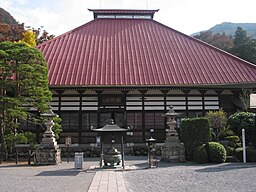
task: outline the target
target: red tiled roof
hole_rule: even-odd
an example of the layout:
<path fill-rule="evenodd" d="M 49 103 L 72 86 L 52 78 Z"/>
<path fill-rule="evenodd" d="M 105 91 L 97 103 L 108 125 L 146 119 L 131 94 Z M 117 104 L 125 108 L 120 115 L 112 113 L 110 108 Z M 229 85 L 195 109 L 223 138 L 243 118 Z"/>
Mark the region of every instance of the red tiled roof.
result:
<path fill-rule="evenodd" d="M 49 72 L 49 80 L 50 86 L 103 86 L 107 85 L 112 86 L 180 86 L 207 85 L 239 84 L 250 83 L 256 83 L 256 66 L 249 63 L 211 46 L 161 24 L 151 19 L 96 19 L 49 41 L 37 46 L 43 53 L 48 64 Z"/>

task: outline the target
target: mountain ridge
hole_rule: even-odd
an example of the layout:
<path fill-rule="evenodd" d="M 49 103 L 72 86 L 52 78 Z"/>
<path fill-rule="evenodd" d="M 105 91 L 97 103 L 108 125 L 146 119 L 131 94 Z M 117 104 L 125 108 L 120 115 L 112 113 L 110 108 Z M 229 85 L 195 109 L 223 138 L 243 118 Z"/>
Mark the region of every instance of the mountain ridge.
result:
<path fill-rule="evenodd" d="M 11 14 L 2 8 L 0 6 L 0 23 L 2 23 L 12 25 L 18 25 L 18 23 Z"/>
<path fill-rule="evenodd" d="M 210 31 L 214 34 L 220 33 L 220 34 L 224 33 L 228 36 L 234 36 L 235 32 L 238 26 L 239 27 L 240 27 L 248 33 L 248 36 L 250 36 L 255 39 L 256 39 L 256 23 L 237 23 L 227 22 L 223 22 L 219 24 L 217 24 L 209 29 L 205 31 Z M 194 36 L 200 34 L 200 32 L 205 32 L 203 31 L 198 32 L 194 33 L 190 36 Z"/>
<path fill-rule="evenodd" d="M 17 41 L 21 39 L 22 38 L 22 34 L 24 31 L 24 24 L 19 24 L 11 15 L 11 14 L 2 8 L 0 6 L 0 42 L 7 41 Z"/>

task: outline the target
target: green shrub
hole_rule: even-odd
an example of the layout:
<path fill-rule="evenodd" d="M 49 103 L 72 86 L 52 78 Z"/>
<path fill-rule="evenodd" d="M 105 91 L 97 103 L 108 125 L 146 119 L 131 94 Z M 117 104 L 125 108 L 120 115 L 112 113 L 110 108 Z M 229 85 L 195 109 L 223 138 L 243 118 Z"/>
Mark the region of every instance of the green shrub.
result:
<path fill-rule="evenodd" d="M 243 149 L 244 148 L 240 147 L 236 149 L 235 150 L 235 154 L 236 158 L 240 161 L 243 161 Z"/>
<path fill-rule="evenodd" d="M 148 151 L 147 147 L 134 147 L 133 150 L 135 156 L 147 156 L 148 155 Z"/>
<path fill-rule="evenodd" d="M 240 138 L 239 137 L 234 135 L 235 136 L 228 136 L 224 139 L 234 143 L 240 143 Z"/>
<path fill-rule="evenodd" d="M 237 136 L 229 136 L 224 139 L 228 141 L 229 141 L 228 146 L 235 148 L 237 148 L 239 143 L 241 142 L 239 137 Z"/>
<path fill-rule="evenodd" d="M 228 136 L 233 136 L 234 134 L 234 132 L 228 127 L 227 127 L 223 129 L 220 133 L 219 139 L 222 140 L 223 140 Z"/>
<path fill-rule="evenodd" d="M 208 161 L 208 156 L 206 148 L 206 146 L 204 143 L 203 145 L 197 146 L 194 151 L 193 154 L 193 161 L 199 163 L 207 163 Z"/>
<path fill-rule="evenodd" d="M 24 132 L 24 135 L 27 139 L 27 143 L 30 144 L 36 144 L 36 134 L 31 132 Z"/>
<path fill-rule="evenodd" d="M 16 134 L 16 139 L 15 137 L 16 144 L 27 144 L 28 140 L 28 138 L 26 137 L 24 133 L 20 133 Z"/>
<path fill-rule="evenodd" d="M 225 147 L 227 154 L 227 156 L 233 156 L 235 153 L 235 148 L 229 146 L 228 145 L 226 149 Z"/>
<path fill-rule="evenodd" d="M 247 154 L 247 161 L 250 162 L 256 162 L 256 149 L 252 147 L 248 147 L 246 150 Z"/>
<path fill-rule="evenodd" d="M 246 144 L 248 145 L 249 144 L 256 140 L 255 136 L 253 136 L 253 134 L 255 127 L 254 117 L 254 113 L 246 112 L 239 112 L 230 116 L 228 120 L 228 124 L 229 124 L 231 129 L 233 130 L 235 134 L 241 137 L 242 133 L 242 129 L 245 129 Z"/>
<path fill-rule="evenodd" d="M 207 142 L 211 141 L 211 132 L 209 127 L 209 123 L 207 119 L 202 117 L 200 118 L 190 118 L 182 120 L 180 132 L 181 139 L 184 143 L 185 146 L 186 156 L 188 159 L 192 158 L 193 152 L 197 146 L 204 144 Z"/>
<path fill-rule="evenodd" d="M 246 161 L 249 162 L 256 162 L 256 149 L 252 147 L 246 147 Z M 236 157 L 239 161 L 243 161 L 243 149 L 241 146 L 239 149 L 238 147 L 235 151 L 235 155 Z"/>
<path fill-rule="evenodd" d="M 206 144 L 206 148 L 208 153 L 209 161 L 213 163 L 222 163 L 226 161 L 226 150 L 222 144 L 215 142 L 209 142 Z"/>
<path fill-rule="evenodd" d="M 12 153 L 12 151 L 16 144 L 26 144 L 28 141 L 27 137 L 23 134 L 25 133 L 19 133 L 15 135 L 16 134 L 10 133 L 8 135 L 7 133 L 4 137 L 4 141 L 8 152 Z"/>
<path fill-rule="evenodd" d="M 12 134 L 7 134 L 4 136 L 4 140 L 7 147 L 10 148 L 14 147 L 17 144 L 26 144 L 28 140 L 26 136 L 25 137 L 24 133 L 20 133 L 16 134 L 17 135 L 10 133 Z"/>

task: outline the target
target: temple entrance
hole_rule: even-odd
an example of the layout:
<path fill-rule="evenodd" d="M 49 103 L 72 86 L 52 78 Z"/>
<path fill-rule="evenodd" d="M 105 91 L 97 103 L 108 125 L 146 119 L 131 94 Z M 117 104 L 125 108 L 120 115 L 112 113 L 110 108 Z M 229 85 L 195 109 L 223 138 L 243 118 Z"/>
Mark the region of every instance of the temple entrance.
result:
<path fill-rule="evenodd" d="M 99 116 L 101 117 L 99 119 L 100 127 L 102 127 L 110 123 L 111 121 L 111 119 L 113 119 L 115 124 L 121 127 L 124 127 L 125 125 L 125 116 L 123 111 L 101 111 Z"/>
<path fill-rule="evenodd" d="M 106 125 L 111 123 L 111 119 L 113 119 L 115 124 L 121 127 L 123 127 L 126 125 L 125 122 L 125 99 L 124 95 L 112 94 L 108 94 L 110 95 L 100 95 L 99 100 L 99 119 L 98 124 L 99 122 L 99 127 L 102 127 Z"/>

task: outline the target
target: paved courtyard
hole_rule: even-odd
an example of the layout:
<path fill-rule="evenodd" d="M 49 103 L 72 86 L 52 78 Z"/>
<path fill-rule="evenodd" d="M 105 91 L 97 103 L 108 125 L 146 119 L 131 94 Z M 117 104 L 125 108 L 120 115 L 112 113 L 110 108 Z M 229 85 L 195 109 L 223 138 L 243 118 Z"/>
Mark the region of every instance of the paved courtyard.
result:
<path fill-rule="evenodd" d="M 0 165 L 0 192 L 43 192 L 47 191 L 56 192 L 84 192 L 88 191 L 93 192 L 122 191 L 135 192 L 154 191 L 161 192 L 169 191 L 176 192 L 205 192 L 209 191 L 214 192 L 256 192 L 256 164 L 250 163 L 245 164 L 241 163 L 226 163 L 217 165 L 213 164 L 199 165 L 191 163 L 187 163 L 173 164 L 160 162 L 158 168 L 148 169 L 146 157 L 132 157 L 128 156 L 126 159 L 126 169 L 106 170 L 95 169 L 92 167 L 97 167 L 99 158 L 84 158 L 83 169 L 74 169 L 74 162 L 69 163 L 65 162 L 56 166 L 29 166 L 25 164 L 6 164 Z"/>

